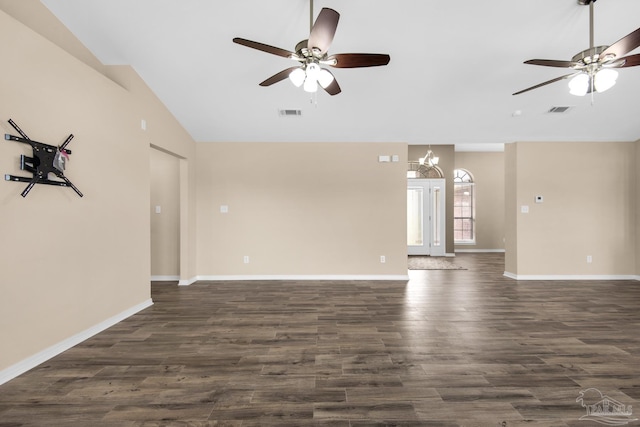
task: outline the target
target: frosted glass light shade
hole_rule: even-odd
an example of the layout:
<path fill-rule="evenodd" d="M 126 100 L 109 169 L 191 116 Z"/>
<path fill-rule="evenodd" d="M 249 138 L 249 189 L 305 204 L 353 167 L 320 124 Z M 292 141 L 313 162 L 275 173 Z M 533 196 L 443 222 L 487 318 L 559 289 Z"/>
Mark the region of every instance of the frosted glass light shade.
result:
<path fill-rule="evenodd" d="M 303 87 L 306 92 L 310 92 L 312 93 L 317 91 L 318 87 L 318 78 L 320 71 L 320 67 L 314 63 L 309 63 L 306 68 L 306 78 L 304 82 L 304 86 Z"/>
<path fill-rule="evenodd" d="M 577 96 L 584 96 L 588 92 L 590 80 L 589 75 L 585 73 L 581 73 L 571 79 L 569 83 L 570 93 Z"/>
<path fill-rule="evenodd" d="M 618 74 L 617 70 L 609 69 L 600 69 L 596 74 L 594 78 L 594 87 L 597 92 L 603 92 L 609 89 L 615 85 Z"/>
<path fill-rule="evenodd" d="M 313 93 L 317 91 L 318 87 L 318 83 L 317 79 L 308 77 L 305 79 L 303 89 L 307 92 Z"/>
<path fill-rule="evenodd" d="M 320 85 L 324 88 L 327 88 L 334 80 L 334 76 L 329 71 L 325 69 L 321 69 L 318 75 L 318 81 Z"/>
<path fill-rule="evenodd" d="M 289 78 L 293 84 L 297 87 L 300 87 L 303 83 L 305 79 L 305 73 L 303 69 L 302 68 L 298 68 L 294 70 L 289 74 Z"/>
<path fill-rule="evenodd" d="M 306 72 L 307 78 L 311 78 L 312 79 L 317 80 L 320 71 L 320 67 L 316 64 L 314 63 L 310 63 L 306 68 Z"/>

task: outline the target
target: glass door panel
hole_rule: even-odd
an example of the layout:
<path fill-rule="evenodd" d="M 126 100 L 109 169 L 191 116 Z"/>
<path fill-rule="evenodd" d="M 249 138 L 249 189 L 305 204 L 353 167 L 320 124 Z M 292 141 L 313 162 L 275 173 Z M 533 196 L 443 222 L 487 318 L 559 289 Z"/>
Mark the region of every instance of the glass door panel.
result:
<path fill-rule="evenodd" d="M 407 191 L 407 244 L 410 246 L 422 246 L 424 239 L 424 189 L 421 187 L 409 187 Z"/>
<path fill-rule="evenodd" d="M 434 187 L 431 189 L 432 199 L 431 208 L 432 216 L 431 214 L 432 237 L 432 247 L 440 247 L 442 244 L 442 234 L 441 232 L 443 227 L 441 213 L 441 208 L 440 204 L 442 203 L 440 187 Z"/>

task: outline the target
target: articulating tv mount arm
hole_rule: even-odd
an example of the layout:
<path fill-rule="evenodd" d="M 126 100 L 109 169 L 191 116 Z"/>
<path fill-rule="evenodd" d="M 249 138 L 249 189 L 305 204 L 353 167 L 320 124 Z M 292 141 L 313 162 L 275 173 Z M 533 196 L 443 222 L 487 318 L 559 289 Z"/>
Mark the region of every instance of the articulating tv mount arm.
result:
<path fill-rule="evenodd" d="M 24 182 L 29 183 L 22 193 L 22 197 L 26 197 L 35 184 L 44 184 L 71 187 L 81 198 L 83 195 L 79 189 L 74 186 L 64 175 L 66 161 L 72 152 L 65 147 L 70 143 L 73 138 L 73 134 L 69 135 L 62 145 L 58 147 L 31 140 L 20 128 L 13 120 L 9 119 L 9 124 L 16 130 L 20 137 L 8 134 L 5 134 L 5 139 L 28 144 L 32 147 L 34 157 L 20 156 L 20 169 L 29 171 L 34 175 L 31 177 L 25 177 L 9 175 L 5 175 L 5 180 L 9 181 Z M 47 179 L 51 172 L 63 181 L 59 181 Z"/>

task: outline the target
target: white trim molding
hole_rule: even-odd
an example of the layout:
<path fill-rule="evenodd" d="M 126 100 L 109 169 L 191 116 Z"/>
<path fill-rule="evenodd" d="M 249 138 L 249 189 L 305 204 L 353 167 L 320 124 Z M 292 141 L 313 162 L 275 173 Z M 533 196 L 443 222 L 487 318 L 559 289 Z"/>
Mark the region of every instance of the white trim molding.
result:
<path fill-rule="evenodd" d="M 261 275 L 219 275 L 197 276 L 197 281 L 404 281 L 409 280 L 408 274 L 406 275 Z"/>
<path fill-rule="evenodd" d="M 455 252 L 458 253 L 505 253 L 505 249 L 457 249 L 456 247 Z"/>
<path fill-rule="evenodd" d="M 504 276 L 515 280 L 532 281 L 539 281 L 543 280 L 554 281 L 575 281 L 579 280 L 586 281 L 598 281 L 611 280 L 615 281 L 630 280 L 639 280 L 638 276 L 630 275 L 519 275 L 504 271 Z"/>
<path fill-rule="evenodd" d="M 19 362 L 1 371 L 0 372 L 0 385 L 5 383 L 34 368 L 50 359 L 101 332 L 109 328 L 131 316 L 153 305 L 153 301 L 149 299 L 141 303 L 112 317 L 107 319 L 100 323 L 47 348 L 42 351 Z"/>
<path fill-rule="evenodd" d="M 180 279 L 178 283 L 178 286 L 188 286 L 198 281 L 199 280 L 198 277 L 192 277 L 194 278 L 186 279 Z"/>
<path fill-rule="evenodd" d="M 150 279 L 152 281 L 179 281 L 180 279 L 181 278 L 177 275 L 173 276 L 171 275 L 163 276 L 159 275 L 155 276 L 152 275 Z"/>

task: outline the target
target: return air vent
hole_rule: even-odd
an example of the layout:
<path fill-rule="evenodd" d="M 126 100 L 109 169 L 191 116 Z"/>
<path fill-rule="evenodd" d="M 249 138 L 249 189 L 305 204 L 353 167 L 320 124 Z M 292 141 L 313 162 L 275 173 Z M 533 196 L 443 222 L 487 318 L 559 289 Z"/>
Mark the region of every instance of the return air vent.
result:
<path fill-rule="evenodd" d="M 297 109 L 280 109 L 279 112 L 279 116 L 282 117 L 301 117 L 302 115 L 302 111 Z"/>
<path fill-rule="evenodd" d="M 571 106 L 553 106 L 546 112 L 548 113 L 561 114 L 566 113 L 574 107 Z"/>

